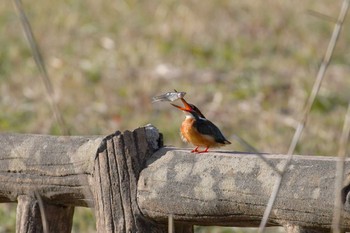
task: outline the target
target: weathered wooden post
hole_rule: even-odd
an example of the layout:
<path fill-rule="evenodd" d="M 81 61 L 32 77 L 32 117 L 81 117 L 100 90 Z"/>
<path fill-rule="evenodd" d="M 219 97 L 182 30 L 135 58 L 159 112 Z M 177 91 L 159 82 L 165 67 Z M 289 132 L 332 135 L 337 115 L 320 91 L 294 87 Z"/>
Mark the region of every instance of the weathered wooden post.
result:
<path fill-rule="evenodd" d="M 152 126 L 145 126 L 147 127 L 137 129 L 131 132 L 126 130 L 124 133 L 117 132 L 105 138 L 101 144 L 94 163 L 94 170 L 90 182 L 93 192 L 95 207 L 97 231 L 103 233 L 116 232 L 163 233 L 167 232 L 166 222 L 157 223 L 150 219 L 144 217 L 139 209 L 137 201 L 137 185 L 139 178 L 139 174 L 146 165 L 146 162 L 153 154 L 157 150 L 162 146 L 162 139 L 157 129 Z M 177 233 L 189 233 L 193 232 L 193 225 L 184 225 L 177 223 L 175 227 Z"/>
<path fill-rule="evenodd" d="M 91 186 L 93 189 L 97 226 L 97 231 L 102 233 L 127 232 L 166 232 L 166 226 L 157 224 L 143 217 L 137 205 L 136 191 L 139 174 L 145 165 L 146 161 L 159 147 L 161 142 L 159 132 L 154 128 L 149 126 L 145 128 L 138 128 L 132 132 L 128 131 L 123 133 L 117 132 L 104 139 L 99 149 L 95 159 L 93 175 L 91 181 Z"/>
<path fill-rule="evenodd" d="M 91 174 L 90 167 L 93 161 L 97 149 L 103 138 L 98 136 L 76 137 L 70 137 L 42 135 L 16 134 L 0 134 L 0 202 L 18 202 L 17 208 L 16 233 L 30 233 L 43 232 L 42 216 L 46 219 L 47 232 L 54 233 L 66 233 L 71 232 L 74 206 L 93 206 L 90 189 L 87 182 L 88 178 Z M 41 210 L 39 207 L 39 201 L 42 206 Z"/>
<path fill-rule="evenodd" d="M 71 232 L 73 215 L 74 211 L 74 206 L 61 206 L 57 205 L 43 204 L 45 216 L 41 213 L 39 206 L 39 201 L 33 193 L 33 196 L 27 195 L 22 195 L 17 198 L 18 203 L 17 207 L 16 226 L 16 233 L 24 233 L 43 232 L 44 227 L 42 223 L 42 218 L 45 218 L 47 227 L 46 232 L 68 233 Z"/>
<path fill-rule="evenodd" d="M 139 209 L 137 201 L 137 184 L 140 172 L 146 164 L 146 160 L 161 146 L 161 136 L 156 128 L 148 126 L 131 131 L 119 132 L 106 137 L 96 136 L 73 136 L 69 137 L 41 135 L 5 134 L 0 134 L 0 202 L 18 202 L 16 229 L 16 233 L 32 233 L 43 232 L 43 226 L 47 226 L 48 232 L 53 233 L 67 233 L 71 231 L 74 206 L 81 206 L 94 208 L 97 222 L 97 231 L 103 233 L 146 232 L 165 233 L 167 229 L 166 222 L 159 223 L 144 217 Z M 44 211 L 47 224 L 42 224 L 43 214 L 40 210 Z M 180 224 L 178 228 L 184 228 Z M 190 232 L 184 230 L 179 232 Z"/>

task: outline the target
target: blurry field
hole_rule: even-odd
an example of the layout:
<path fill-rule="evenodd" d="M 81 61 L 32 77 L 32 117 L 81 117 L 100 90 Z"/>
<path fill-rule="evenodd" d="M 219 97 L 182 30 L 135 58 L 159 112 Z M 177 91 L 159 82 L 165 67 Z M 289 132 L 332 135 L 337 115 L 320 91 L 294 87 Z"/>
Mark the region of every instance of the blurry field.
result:
<path fill-rule="evenodd" d="M 55 91 L 56 98 L 68 127 L 73 135 L 109 134 L 117 130 L 133 129 L 151 122 L 164 134 L 165 144 L 185 147 L 179 136 L 179 127 L 184 115 L 167 103 L 151 104 L 150 97 L 175 89 L 187 92 L 186 100 L 197 105 L 208 118 L 216 123 L 233 144 L 224 149 L 241 151 L 245 149 L 231 138 L 236 133 L 262 152 L 286 153 L 330 37 L 334 23 L 313 15 L 310 10 L 320 12 L 336 18 L 342 1 L 231 1 L 227 0 L 207 1 L 192 0 L 186 1 L 165 0 L 161 1 L 96 1 L 92 0 L 32 1 L 23 0 L 23 4 L 44 57 Z M 1 48 L 0 53 L 0 131 L 6 132 L 53 134 L 62 134 L 51 113 L 44 87 L 13 5 L 11 1 L 0 1 Z M 350 94 L 350 51 L 349 46 L 350 36 L 348 16 L 338 43 L 330 66 L 300 143 L 296 149 L 296 154 L 336 155 L 344 117 Z M 74 232 L 94 232 L 94 222 L 92 212 L 79 208 L 74 219 Z M 14 232 L 15 214 L 9 205 L 2 205 L 0 212 L 0 232 Z M 236 229 L 197 228 L 197 233 L 215 232 L 219 233 L 240 232 Z"/>

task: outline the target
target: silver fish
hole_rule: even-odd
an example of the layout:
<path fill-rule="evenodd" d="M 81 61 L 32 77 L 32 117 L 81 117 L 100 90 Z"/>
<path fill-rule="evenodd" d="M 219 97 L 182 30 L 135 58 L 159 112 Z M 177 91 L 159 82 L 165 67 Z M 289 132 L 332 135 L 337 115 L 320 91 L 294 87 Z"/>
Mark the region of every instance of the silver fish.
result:
<path fill-rule="evenodd" d="M 171 102 L 184 97 L 186 94 L 186 92 L 177 92 L 175 89 L 174 91 L 176 92 L 168 92 L 164 94 L 158 96 L 152 97 L 152 103 L 158 102 L 161 101 L 169 101 Z"/>

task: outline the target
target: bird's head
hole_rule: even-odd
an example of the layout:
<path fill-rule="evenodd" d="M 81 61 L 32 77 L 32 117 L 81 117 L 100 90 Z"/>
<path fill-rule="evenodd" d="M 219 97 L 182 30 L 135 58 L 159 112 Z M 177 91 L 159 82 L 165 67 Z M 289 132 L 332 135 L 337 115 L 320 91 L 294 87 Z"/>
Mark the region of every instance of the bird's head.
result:
<path fill-rule="evenodd" d="M 182 103 L 183 101 L 184 106 L 185 107 L 183 107 L 173 104 L 172 105 L 177 108 L 183 111 L 188 115 L 192 116 L 196 118 L 200 117 L 201 118 L 205 118 L 205 117 L 198 108 L 194 105 L 189 103 L 183 98 L 181 98 Z"/>

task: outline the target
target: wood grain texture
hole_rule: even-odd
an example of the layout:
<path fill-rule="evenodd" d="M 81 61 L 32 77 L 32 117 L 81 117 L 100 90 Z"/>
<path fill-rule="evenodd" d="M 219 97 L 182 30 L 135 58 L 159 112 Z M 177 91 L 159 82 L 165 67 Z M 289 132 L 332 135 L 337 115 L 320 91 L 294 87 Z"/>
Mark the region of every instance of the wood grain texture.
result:
<path fill-rule="evenodd" d="M 143 128 L 139 128 L 133 132 L 127 131 L 123 133 L 117 132 L 106 137 L 97 136 L 77 137 L 61 137 L 42 135 L 0 134 L 0 202 L 18 202 L 17 217 L 17 232 L 43 232 L 38 202 L 34 197 L 38 195 L 42 200 L 50 232 L 70 232 L 74 206 L 81 206 L 94 207 L 96 215 L 98 232 L 147 232 L 164 233 L 166 228 L 164 224 L 157 224 L 143 216 L 139 210 L 136 196 L 139 173 L 145 165 L 147 160 L 161 145 L 161 135 L 155 127 L 149 125 Z"/>
<path fill-rule="evenodd" d="M 277 175 L 276 171 L 285 164 L 285 155 L 251 154 L 228 152 L 212 152 L 205 154 L 194 154 L 186 150 L 161 147 L 161 135 L 154 127 L 150 126 L 122 133 L 118 132 L 106 137 L 97 136 L 75 137 L 59 137 L 43 135 L 0 134 L 0 202 L 18 202 L 17 219 L 18 232 L 42 232 L 42 226 L 38 222 L 40 218 L 37 201 L 33 197 L 35 192 L 42 198 L 49 223 L 66 222 L 59 231 L 52 227 L 51 232 L 68 232 L 71 226 L 73 206 L 83 206 L 94 207 L 96 215 L 98 232 L 150 232 L 161 233 L 166 232 L 167 216 L 173 215 L 176 230 L 183 233 L 193 232 L 193 224 L 254 227 L 258 227 Z M 318 232 L 327 231 L 331 226 L 333 207 L 336 158 L 311 156 L 296 156 L 283 179 L 283 184 L 269 220 L 269 226 L 283 225 L 288 232 Z M 345 162 L 345 178 L 342 198 L 344 205 L 342 228 L 350 231 L 350 159 Z"/>
<path fill-rule="evenodd" d="M 16 233 L 24 233 L 39 232 L 43 232 L 43 227 L 41 223 L 41 217 L 38 203 L 35 199 L 29 196 L 19 196 L 18 199 L 17 211 L 16 220 Z"/>
<path fill-rule="evenodd" d="M 40 210 L 38 200 L 31 196 L 25 196 L 23 195 L 18 197 L 17 213 L 16 220 L 16 233 L 36 233 L 45 232 L 43 227 L 42 220 L 42 214 Z M 72 228 L 72 218 L 73 220 L 74 207 L 70 206 L 62 206 L 46 204 L 44 203 L 43 205 L 45 213 L 46 225 L 48 228 L 46 232 L 55 233 L 70 233 Z"/>
<path fill-rule="evenodd" d="M 103 137 L 99 136 L 71 136 L 67 137 L 63 136 L 33 135 L 29 134 L 0 134 L 0 202 L 16 202 L 18 196 L 23 195 L 32 194 L 36 192 L 42 197 L 45 202 L 53 204 L 81 206 L 93 206 L 90 188 L 88 185 L 88 177 L 92 174 L 94 161 L 96 156 L 96 152 L 99 147 Z"/>
<path fill-rule="evenodd" d="M 282 168 L 286 158 L 286 155 L 273 155 L 263 154 L 259 155 L 223 152 L 212 152 L 205 154 L 193 154 L 186 150 L 177 150 L 169 148 L 161 148 L 148 162 L 148 166 L 141 172 L 138 187 L 138 204 L 143 214 L 148 217 L 160 222 L 165 222 L 168 215 L 172 214 L 175 221 L 189 222 L 193 224 L 204 225 L 246 226 L 258 227 L 274 184 L 276 174 L 271 167 Z M 283 180 L 281 189 L 269 219 L 269 226 L 288 225 L 298 226 L 302 229 L 312 229 L 321 230 L 330 228 L 332 220 L 336 158 L 330 157 L 306 156 L 295 156 Z M 344 211 L 343 226 L 346 230 L 350 229 L 350 214 Z M 346 175 L 350 173 L 350 160 L 348 159 L 345 165 Z M 346 201 L 349 193 L 344 193 Z"/>
<path fill-rule="evenodd" d="M 154 144 L 153 140 L 150 140 L 148 131 L 155 129 L 139 128 L 132 132 L 128 131 L 123 133 L 118 132 L 105 139 L 96 158 L 93 177 L 91 180 L 91 187 L 93 187 L 97 225 L 97 231 L 103 233 L 116 232 L 163 233 L 167 232 L 165 224 L 156 224 L 150 219 L 145 218 L 139 210 L 137 202 L 137 183 L 140 172 L 146 164 L 146 160 L 150 157 L 159 146 Z M 159 135 L 154 138 L 159 141 Z"/>

